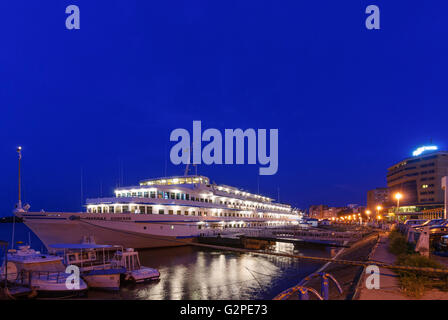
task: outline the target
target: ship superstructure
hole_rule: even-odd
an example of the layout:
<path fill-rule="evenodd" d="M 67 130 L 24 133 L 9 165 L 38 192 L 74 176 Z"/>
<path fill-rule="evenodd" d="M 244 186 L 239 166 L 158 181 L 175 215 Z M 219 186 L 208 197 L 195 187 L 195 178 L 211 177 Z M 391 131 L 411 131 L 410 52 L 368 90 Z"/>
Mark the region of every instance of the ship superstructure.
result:
<path fill-rule="evenodd" d="M 244 228 L 260 228 L 284 226 L 298 224 L 301 215 L 289 205 L 277 203 L 271 198 L 248 192 L 231 186 L 211 184 L 208 177 L 197 175 L 187 175 L 156 178 L 141 181 L 138 186 L 116 188 L 113 197 L 87 199 L 86 212 L 78 213 L 64 213 L 28 212 L 16 209 L 16 214 L 24 218 L 24 222 L 36 233 L 47 246 L 53 243 L 77 243 L 87 238 L 99 244 L 115 244 L 127 247 L 141 248 L 182 245 L 202 234 L 213 234 L 237 231 Z"/>

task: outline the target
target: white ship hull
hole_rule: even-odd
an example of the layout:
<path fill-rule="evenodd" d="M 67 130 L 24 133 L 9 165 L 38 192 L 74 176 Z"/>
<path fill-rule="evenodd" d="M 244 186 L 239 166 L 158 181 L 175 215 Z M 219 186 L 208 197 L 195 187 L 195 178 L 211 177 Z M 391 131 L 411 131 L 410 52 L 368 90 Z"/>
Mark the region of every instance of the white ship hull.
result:
<path fill-rule="evenodd" d="M 202 229 L 201 226 L 216 224 L 221 220 L 229 221 L 236 218 L 231 218 L 201 217 L 191 217 L 179 215 L 170 215 L 112 214 L 72 213 L 14 212 L 18 216 L 23 218 L 24 222 L 39 238 L 48 249 L 50 245 L 58 243 L 81 243 L 87 238 L 97 244 L 118 245 L 128 248 L 134 248 L 138 249 L 187 245 L 202 233 L 207 235 L 230 232 L 241 232 L 243 228 L 233 228 L 229 231 L 217 228 Z M 249 218 L 240 221 L 246 223 L 253 223 L 261 220 Z M 291 219 L 290 223 L 295 220 Z"/>
<path fill-rule="evenodd" d="M 49 245 L 59 243 L 81 243 L 86 237 L 92 239 L 98 244 L 121 245 L 119 246 L 134 248 L 149 248 L 186 245 L 192 241 L 193 237 L 192 233 L 185 233 L 190 227 L 176 225 L 173 230 L 168 226 L 159 224 L 153 220 L 146 223 L 134 220 L 123 222 L 112 221 L 108 220 L 104 221 L 90 221 L 84 218 L 77 220 L 71 220 L 70 217 L 84 215 L 83 213 L 58 213 L 58 216 L 51 216 L 45 213 L 27 213 L 16 214 L 24 219 L 24 223 L 34 232 L 48 249 Z M 175 229 L 188 229 L 183 231 Z"/>

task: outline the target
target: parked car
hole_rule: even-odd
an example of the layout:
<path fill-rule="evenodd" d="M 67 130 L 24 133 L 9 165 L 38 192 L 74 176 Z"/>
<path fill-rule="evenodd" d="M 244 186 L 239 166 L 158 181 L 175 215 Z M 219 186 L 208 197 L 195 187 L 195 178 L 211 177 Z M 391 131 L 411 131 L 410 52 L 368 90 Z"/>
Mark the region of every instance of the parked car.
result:
<path fill-rule="evenodd" d="M 443 232 L 447 232 L 448 235 L 448 224 L 445 222 L 444 224 L 438 225 L 433 226 L 429 227 L 430 234 L 440 233 Z"/>
<path fill-rule="evenodd" d="M 444 252 L 448 251 L 448 235 L 445 235 L 441 236 L 440 240 L 437 244 L 436 249 L 439 251 L 444 251 Z"/>
<path fill-rule="evenodd" d="M 412 226 L 411 227 L 415 226 L 420 225 L 428 221 L 428 219 L 410 219 L 406 220 L 404 224 L 408 226 Z"/>
<path fill-rule="evenodd" d="M 432 220 L 428 220 L 422 224 L 413 226 L 414 229 L 419 230 L 423 229 L 425 227 L 439 226 L 444 224 L 447 221 L 444 219 L 430 219 Z"/>
<path fill-rule="evenodd" d="M 436 244 L 440 243 L 441 240 L 443 236 L 448 235 L 448 225 L 445 221 L 443 225 L 437 225 L 429 227 L 429 234 L 431 243 Z"/>

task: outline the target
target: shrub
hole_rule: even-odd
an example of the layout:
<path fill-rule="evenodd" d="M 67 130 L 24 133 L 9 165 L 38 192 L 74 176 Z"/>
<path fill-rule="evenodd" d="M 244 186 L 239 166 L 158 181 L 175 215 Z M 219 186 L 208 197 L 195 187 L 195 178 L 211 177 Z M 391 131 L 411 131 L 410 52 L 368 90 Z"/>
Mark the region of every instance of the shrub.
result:
<path fill-rule="evenodd" d="M 419 271 L 398 271 L 399 279 L 401 287 L 405 294 L 419 299 L 424 293 L 425 289 L 430 289 L 434 288 L 444 291 L 448 291 L 448 275 L 442 274 L 437 274 Z M 406 241 L 406 237 L 398 231 L 392 231 L 389 235 L 389 251 L 397 256 L 396 264 L 398 265 L 415 267 L 443 269 L 445 267 L 433 259 L 421 255 L 414 252 L 413 246 Z"/>
<path fill-rule="evenodd" d="M 444 291 L 448 291 L 448 275 L 444 274 L 438 274 L 419 271 L 400 271 L 398 272 L 400 284 L 405 294 L 418 298 L 420 298 L 424 293 L 425 289 L 430 289 L 435 288 Z M 397 266 L 398 265 L 425 268 L 443 269 L 445 267 L 438 262 L 430 258 L 414 253 L 410 254 L 399 254 L 396 261 Z"/>
<path fill-rule="evenodd" d="M 388 248 L 390 252 L 398 256 L 404 254 L 409 254 L 413 252 L 413 246 L 407 242 L 406 238 L 404 235 L 397 231 L 392 231 L 389 235 L 389 246 Z"/>

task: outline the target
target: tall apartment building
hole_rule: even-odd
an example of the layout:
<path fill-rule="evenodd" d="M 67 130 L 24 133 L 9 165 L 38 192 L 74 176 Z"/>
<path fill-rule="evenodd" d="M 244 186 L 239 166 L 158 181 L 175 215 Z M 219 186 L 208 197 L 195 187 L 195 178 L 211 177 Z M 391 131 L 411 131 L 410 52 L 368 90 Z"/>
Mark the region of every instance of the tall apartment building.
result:
<path fill-rule="evenodd" d="M 375 188 L 377 189 L 369 190 L 367 193 L 367 209 L 368 209 L 373 212 L 378 205 L 380 205 L 384 207 L 388 205 L 389 205 L 389 189 L 387 188 Z"/>
<path fill-rule="evenodd" d="M 422 147 L 414 152 L 414 156 L 406 159 L 388 168 L 387 179 L 387 184 L 391 200 L 394 201 L 393 197 L 396 192 L 402 193 L 403 197 L 400 201 L 400 205 L 414 205 L 437 204 L 443 204 L 444 200 L 444 193 L 441 186 L 442 177 L 448 175 L 448 151 L 434 151 L 435 147 Z"/>

